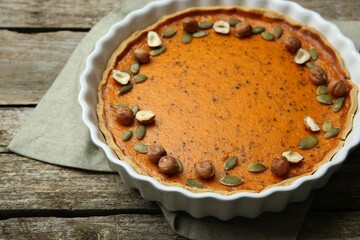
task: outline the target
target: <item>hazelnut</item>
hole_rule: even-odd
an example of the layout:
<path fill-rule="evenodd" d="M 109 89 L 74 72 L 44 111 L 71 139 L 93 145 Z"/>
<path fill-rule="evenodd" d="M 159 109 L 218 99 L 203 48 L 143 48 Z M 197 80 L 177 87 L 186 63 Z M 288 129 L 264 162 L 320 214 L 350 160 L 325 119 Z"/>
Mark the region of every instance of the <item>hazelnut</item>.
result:
<path fill-rule="evenodd" d="M 293 36 L 289 36 L 285 39 L 284 44 L 285 42 L 285 47 L 289 52 L 294 53 L 298 51 L 301 47 L 302 46 L 301 41 L 297 38 Z"/>
<path fill-rule="evenodd" d="M 144 124 L 150 124 L 154 122 L 155 120 L 155 113 L 153 111 L 149 110 L 139 110 L 136 114 L 136 118 L 139 123 Z"/>
<path fill-rule="evenodd" d="M 138 49 L 134 50 L 134 55 L 136 59 L 139 63 L 148 63 L 150 60 L 150 56 L 149 52 L 143 49 Z"/>
<path fill-rule="evenodd" d="M 147 151 L 147 155 L 149 160 L 155 163 L 158 163 L 161 158 L 162 157 L 167 155 L 167 153 L 165 149 L 159 144 L 154 143 L 154 144 L 148 146 Z"/>
<path fill-rule="evenodd" d="M 215 166 L 213 161 L 207 160 L 206 161 L 202 161 L 197 163 L 194 165 L 195 169 L 195 173 L 197 177 L 203 179 L 207 179 L 213 177 L 215 173 Z"/>
<path fill-rule="evenodd" d="M 322 68 L 318 66 L 315 66 L 310 69 L 310 79 L 312 83 L 319 86 L 319 85 L 323 85 L 327 84 L 327 76 L 325 72 Z"/>
<path fill-rule="evenodd" d="M 193 18 L 191 17 L 187 17 L 183 19 L 182 23 L 184 31 L 191 33 L 194 33 L 198 31 L 198 25 L 197 21 Z"/>
<path fill-rule="evenodd" d="M 241 38 L 249 36 L 252 34 L 252 27 L 249 23 L 245 22 L 242 22 L 235 25 L 235 36 L 239 38 Z"/>
<path fill-rule="evenodd" d="M 273 159 L 271 167 L 271 170 L 273 174 L 279 177 L 283 176 L 287 174 L 289 169 L 289 163 L 286 157 L 284 156 L 280 156 L 282 157 L 277 157 Z"/>
<path fill-rule="evenodd" d="M 133 123 L 134 119 L 134 114 L 132 110 L 128 107 L 121 107 L 117 109 L 116 108 L 115 114 L 116 120 L 122 125 L 126 125 L 124 126 L 131 125 Z"/>
<path fill-rule="evenodd" d="M 171 175 L 176 173 L 179 172 L 179 166 L 175 158 L 171 156 L 164 156 L 162 157 L 161 157 L 158 163 L 158 168 L 160 173 L 163 173 L 167 175 Z"/>
<path fill-rule="evenodd" d="M 347 88 L 346 84 L 344 80 L 340 80 L 336 81 L 331 81 L 328 86 L 328 89 L 329 93 L 335 97 L 340 97 L 344 96 L 347 92 Z"/>

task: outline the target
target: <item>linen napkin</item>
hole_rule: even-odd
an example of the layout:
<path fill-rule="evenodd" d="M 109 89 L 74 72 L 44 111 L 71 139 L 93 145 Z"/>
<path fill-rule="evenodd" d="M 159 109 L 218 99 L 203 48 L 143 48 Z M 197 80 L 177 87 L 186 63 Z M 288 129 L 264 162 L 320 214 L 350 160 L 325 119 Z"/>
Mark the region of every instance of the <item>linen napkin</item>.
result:
<path fill-rule="evenodd" d="M 105 154 L 92 143 L 89 132 L 81 119 L 81 109 L 77 101 L 77 97 L 80 90 L 79 77 L 85 66 L 85 59 L 92 50 L 97 40 L 104 35 L 111 25 L 125 17 L 131 11 L 146 5 L 151 0 L 131 0 L 112 12 L 97 23 L 78 45 L 67 63 L 51 87 L 29 117 L 7 148 L 14 152 L 38 160 L 63 166 L 89 170 L 109 172 L 113 171 L 107 164 Z M 212 217 L 197 219 L 184 212 L 171 212 L 159 205 L 166 219 L 174 230 L 180 235 L 192 239 L 296 239 L 312 200 L 312 194 L 307 200 L 301 203 L 290 204 L 285 210 L 279 213 L 265 213 L 255 219 L 250 219 L 238 217 L 228 221 L 221 221 Z M 335 22 L 345 34 L 356 41 L 356 45 L 359 46 L 360 32 L 352 30 L 360 28 L 360 22 Z"/>

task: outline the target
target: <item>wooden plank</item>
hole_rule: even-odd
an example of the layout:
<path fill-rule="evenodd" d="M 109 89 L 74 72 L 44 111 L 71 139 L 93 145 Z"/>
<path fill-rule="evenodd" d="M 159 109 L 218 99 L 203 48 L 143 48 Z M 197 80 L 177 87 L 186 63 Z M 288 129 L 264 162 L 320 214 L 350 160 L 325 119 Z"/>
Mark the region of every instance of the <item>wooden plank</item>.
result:
<path fill-rule="evenodd" d="M 86 29 L 90 28 L 100 20 L 104 16 L 113 10 L 120 6 L 125 6 L 131 1 L 127 0 L 103 0 L 100 5 L 98 1 L 76 0 L 78 1 L 63 0 L 59 1 L 55 0 L 42 1 L 32 0 L 20 0 L 16 1 L 8 0 L 0 0 L 0 28 L 75 28 Z M 360 20 L 360 16 L 358 13 L 360 10 L 360 1 L 348 0 L 326 0 L 322 1 L 314 0 L 295 0 L 305 7 L 314 10 L 318 12 L 327 19 L 333 19 L 335 16 L 337 20 Z"/>
<path fill-rule="evenodd" d="M 106 212 L 110 210 L 121 212 L 127 212 L 143 210 L 149 212 L 160 212 L 159 208 L 152 202 L 145 201 L 136 190 L 130 188 L 124 187 L 118 175 L 114 173 L 102 173 L 72 169 L 49 164 L 12 154 L 5 154 L 0 154 L 0 217 L 17 215 L 22 213 L 22 211 L 38 212 L 42 213 L 45 211 L 53 210 L 61 213 L 66 212 L 69 214 L 73 213 L 79 215 L 84 211 L 91 214 Z"/>
<path fill-rule="evenodd" d="M 79 218 L 67 218 L 45 217 L 17 218 L 2 220 L 0 222 L 0 236 L 6 239 L 106 239 L 184 239 L 175 233 L 162 215 L 140 215 L 136 214 L 126 215 L 122 214 L 120 215 Z M 304 240 L 311 239 L 357 239 L 359 235 L 360 216 L 359 212 L 339 212 L 335 213 L 309 213 L 302 228 L 298 239 Z"/>
<path fill-rule="evenodd" d="M 87 33 L 81 32 L 74 32 L 64 31 L 47 33 L 29 34 L 23 34 L 4 30 L 0 30 L 0 98 L 0 104 L 4 105 L 8 104 L 12 105 L 17 104 L 37 104 L 55 79 L 67 61 L 76 46 Z"/>

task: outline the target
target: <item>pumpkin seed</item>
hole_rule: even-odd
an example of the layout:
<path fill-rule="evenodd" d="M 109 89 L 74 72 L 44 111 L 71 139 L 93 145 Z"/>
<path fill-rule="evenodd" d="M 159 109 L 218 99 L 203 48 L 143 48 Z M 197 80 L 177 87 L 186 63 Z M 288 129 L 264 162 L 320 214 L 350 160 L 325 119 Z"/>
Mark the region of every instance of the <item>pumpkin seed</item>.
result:
<path fill-rule="evenodd" d="M 317 98 L 318 102 L 322 103 L 323 104 L 329 104 L 327 105 L 333 104 L 333 97 L 330 95 L 326 94 L 324 95 L 318 95 Z"/>
<path fill-rule="evenodd" d="M 130 70 L 131 73 L 136 74 L 140 71 L 140 65 L 138 61 L 134 61 L 131 65 Z"/>
<path fill-rule="evenodd" d="M 236 156 L 232 156 L 228 158 L 224 163 L 224 168 L 225 170 L 229 170 L 233 168 L 234 168 L 238 161 L 238 158 Z"/>
<path fill-rule="evenodd" d="M 121 103 L 117 103 L 119 104 L 114 104 L 114 107 L 117 108 L 126 107 L 130 107 L 130 105 L 129 104 Z"/>
<path fill-rule="evenodd" d="M 192 39 L 192 35 L 190 33 L 186 32 L 187 33 L 184 33 L 181 39 L 182 42 L 188 44 L 186 43 L 190 43 Z"/>
<path fill-rule="evenodd" d="M 175 35 L 177 31 L 175 29 L 169 28 L 167 29 L 165 29 L 162 34 L 163 37 L 168 38 L 169 38 Z"/>
<path fill-rule="evenodd" d="M 134 81 L 135 83 L 139 83 L 143 82 L 149 78 L 145 75 L 138 75 L 134 77 Z"/>
<path fill-rule="evenodd" d="M 328 132 L 331 128 L 332 130 L 332 121 L 330 119 L 326 119 L 323 124 L 322 127 L 322 129 L 326 132 Z"/>
<path fill-rule="evenodd" d="M 259 34 L 265 31 L 265 28 L 263 27 L 256 27 L 252 28 L 252 33 L 255 34 Z"/>
<path fill-rule="evenodd" d="M 309 69 L 310 68 L 317 66 L 315 64 L 311 62 L 307 62 L 306 65 Z"/>
<path fill-rule="evenodd" d="M 182 162 L 179 160 L 181 159 L 175 158 L 176 161 L 179 167 L 179 168 L 178 172 L 181 173 L 182 173 L 184 169 L 183 166 Z"/>
<path fill-rule="evenodd" d="M 139 106 L 137 105 L 133 105 L 135 106 L 131 106 L 133 107 L 131 108 L 134 114 L 135 116 L 136 114 L 139 110 Z"/>
<path fill-rule="evenodd" d="M 345 98 L 344 97 L 340 97 L 335 100 L 334 101 L 334 106 L 333 104 L 332 109 L 335 113 L 336 112 L 340 111 L 344 104 L 345 100 Z"/>
<path fill-rule="evenodd" d="M 275 26 L 274 31 L 274 33 L 273 34 L 276 39 L 280 37 L 282 33 L 282 28 L 279 26 Z"/>
<path fill-rule="evenodd" d="M 146 126 L 142 124 L 141 124 L 137 126 L 136 131 L 136 138 L 140 140 L 143 139 L 146 133 Z"/>
<path fill-rule="evenodd" d="M 317 60 L 318 58 L 319 57 L 317 52 L 315 48 L 311 47 L 309 51 L 311 58 L 313 61 Z"/>
<path fill-rule="evenodd" d="M 308 136 L 303 138 L 302 138 L 299 143 L 298 146 L 299 148 L 303 149 L 307 150 L 305 149 L 310 149 L 314 147 L 318 142 L 318 140 L 317 136 Z"/>
<path fill-rule="evenodd" d="M 157 56 L 165 52 L 166 50 L 166 46 L 164 45 L 157 48 L 153 49 L 148 53 L 152 56 Z"/>
<path fill-rule="evenodd" d="M 332 128 L 326 132 L 324 136 L 326 140 L 327 139 L 335 136 L 340 132 L 340 128 Z"/>
<path fill-rule="evenodd" d="M 267 168 L 266 166 L 262 164 L 257 162 L 258 163 L 253 163 L 248 166 L 247 170 L 251 172 L 262 172 L 266 170 Z"/>
<path fill-rule="evenodd" d="M 128 85 L 123 86 L 119 89 L 118 93 L 120 94 L 124 94 L 130 91 L 133 87 L 133 85 L 132 84 L 128 84 Z"/>
<path fill-rule="evenodd" d="M 297 163 L 301 161 L 303 158 L 303 156 L 297 152 L 295 151 L 286 151 L 282 153 L 282 157 L 283 156 L 287 158 L 289 162 L 293 163 Z"/>
<path fill-rule="evenodd" d="M 190 179 L 186 179 L 185 182 L 187 186 L 201 189 L 205 188 L 205 185 L 198 180 L 193 178 L 188 178 Z"/>
<path fill-rule="evenodd" d="M 237 186 L 241 184 L 242 182 L 243 184 L 243 179 L 239 177 L 233 176 L 231 176 L 227 175 L 220 179 L 220 183 L 226 186 Z"/>
<path fill-rule="evenodd" d="M 231 26 L 233 27 L 237 24 L 241 22 L 241 20 L 233 18 L 234 19 L 230 19 L 227 21 L 230 25 Z"/>
<path fill-rule="evenodd" d="M 125 131 L 123 135 L 122 136 L 122 141 L 126 141 L 130 140 L 133 135 L 133 131 L 131 129 L 126 131 Z"/>
<path fill-rule="evenodd" d="M 199 38 L 204 37 L 208 35 L 209 34 L 205 31 L 199 30 L 201 31 L 198 31 L 192 34 L 192 37 Z"/>
<path fill-rule="evenodd" d="M 145 144 L 139 143 L 134 146 L 135 151 L 140 152 L 138 153 L 146 154 L 148 149 L 148 146 Z"/>
<path fill-rule="evenodd" d="M 205 30 L 208 29 L 212 28 L 213 24 L 214 23 L 208 20 L 205 21 L 203 21 L 198 24 L 199 29 Z"/>
<path fill-rule="evenodd" d="M 261 33 L 262 38 L 268 41 L 273 41 L 274 39 L 274 35 L 273 35 L 270 33 L 266 31 L 262 32 Z"/>
<path fill-rule="evenodd" d="M 317 87 L 317 95 L 325 95 L 329 92 L 328 91 L 327 85 L 321 85 Z"/>

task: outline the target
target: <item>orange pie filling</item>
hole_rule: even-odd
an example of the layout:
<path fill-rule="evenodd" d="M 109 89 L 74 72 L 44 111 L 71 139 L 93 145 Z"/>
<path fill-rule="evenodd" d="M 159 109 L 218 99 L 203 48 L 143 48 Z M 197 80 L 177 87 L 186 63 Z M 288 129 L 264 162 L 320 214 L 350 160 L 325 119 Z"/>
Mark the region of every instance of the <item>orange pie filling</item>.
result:
<path fill-rule="evenodd" d="M 343 143 L 352 126 L 352 119 L 357 107 L 357 90 L 337 53 L 319 33 L 275 12 L 237 7 L 218 7 L 214 8 L 196 8 L 166 16 L 148 28 L 134 34 L 117 48 L 109 62 L 99 86 L 99 98 L 98 113 L 101 130 L 104 134 L 107 142 L 122 160 L 132 165 L 138 173 L 151 176 L 168 185 L 181 186 L 192 191 L 209 191 L 227 194 L 243 191 L 259 192 L 274 185 L 288 185 L 297 178 L 314 172 L 322 164 L 330 160 Z"/>

